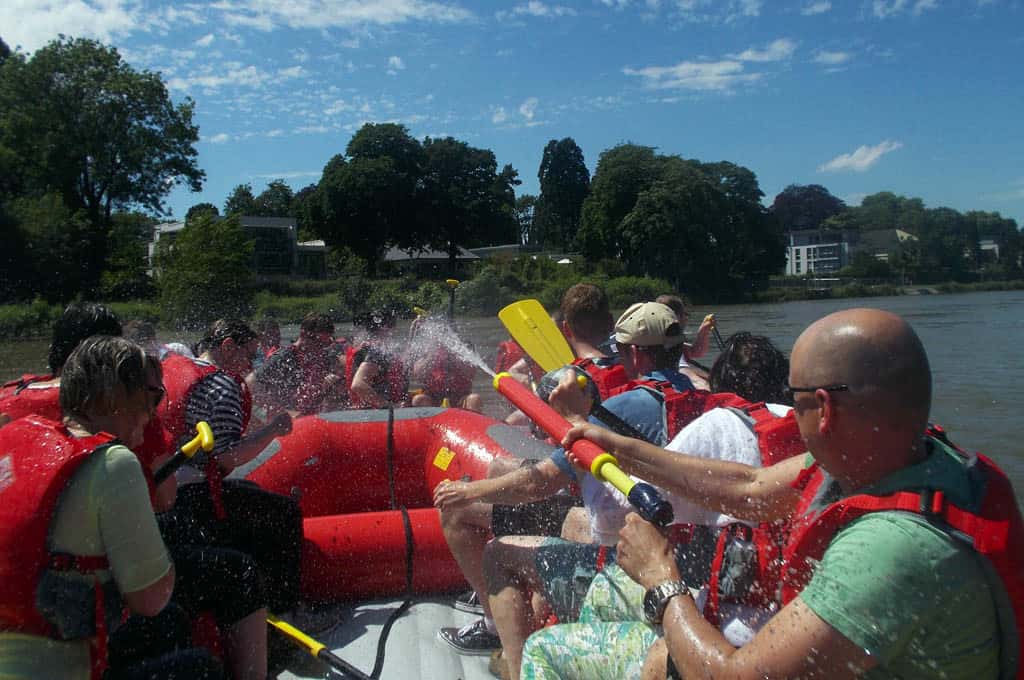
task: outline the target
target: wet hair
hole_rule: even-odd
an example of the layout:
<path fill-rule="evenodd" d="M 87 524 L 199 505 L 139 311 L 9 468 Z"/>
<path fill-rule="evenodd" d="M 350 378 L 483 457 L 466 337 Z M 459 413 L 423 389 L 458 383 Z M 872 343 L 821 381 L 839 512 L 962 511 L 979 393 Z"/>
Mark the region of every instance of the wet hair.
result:
<path fill-rule="evenodd" d="M 112 310 L 103 304 L 88 302 L 76 302 L 67 306 L 61 316 L 53 325 L 51 342 L 48 354 L 48 364 L 54 375 L 61 372 L 69 356 L 81 341 L 94 335 L 122 336 L 122 328 L 120 320 Z"/>
<path fill-rule="evenodd" d="M 324 332 L 329 333 L 333 335 L 335 330 L 333 321 L 325 314 L 317 312 L 310 312 L 305 315 L 300 324 L 300 334 L 307 335 L 313 335 Z"/>
<path fill-rule="evenodd" d="M 712 392 L 732 392 L 752 402 L 790 403 L 785 389 L 789 371 L 789 362 L 785 354 L 778 350 L 767 337 L 741 332 L 728 337 L 723 350 L 714 363 L 709 374 L 709 384 Z"/>
<path fill-rule="evenodd" d="M 395 326 L 397 315 L 393 309 L 385 308 L 379 308 L 355 317 L 352 323 L 365 329 L 372 334 L 387 328 L 391 328 Z"/>
<path fill-rule="evenodd" d="M 91 413 L 104 415 L 112 413 L 118 386 L 122 387 L 129 396 L 145 388 L 147 376 L 147 361 L 151 361 L 138 345 L 122 337 L 98 335 L 83 340 L 66 360 L 61 377 L 59 397 L 60 405 L 65 416 L 86 416 Z"/>
<path fill-rule="evenodd" d="M 682 298 L 676 295 L 668 294 L 658 295 L 655 301 L 668 307 L 674 312 L 681 323 L 686 315 L 686 307 Z"/>
<path fill-rule="evenodd" d="M 197 344 L 198 353 L 202 353 L 218 347 L 226 340 L 230 338 L 238 345 L 243 345 L 257 338 L 257 334 L 253 330 L 245 321 L 235 318 L 219 319 L 211 324 L 207 329 L 203 337 Z"/>
<path fill-rule="evenodd" d="M 597 285 L 586 283 L 579 283 L 568 288 L 562 296 L 560 308 L 565 322 L 573 333 L 588 342 L 597 343 L 603 342 L 612 331 L 613 322 L 609 309 L 609 301 L 605 292 Z"/>
<path fill-rule="evenodd" d="M 145 320 L 137 319 L 133 319 L 123 324 L 122 329 L 122 335 L 128 339 L 138 344 L 142 345 L 156 339 L 156 333 L 154 324 Z"/>

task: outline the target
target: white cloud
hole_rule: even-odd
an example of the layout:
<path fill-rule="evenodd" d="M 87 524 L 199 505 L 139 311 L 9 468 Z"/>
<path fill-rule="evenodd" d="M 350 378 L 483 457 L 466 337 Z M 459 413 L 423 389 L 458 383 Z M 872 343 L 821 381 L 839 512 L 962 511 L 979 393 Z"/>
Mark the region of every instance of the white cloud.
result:
<path fill-rule="evenodd" d="M 430 0 L 392 0 L 373 2 L 362 0 L 290 0 L 284 3 L 277 0 L 221 0 L 212 4 L 212 8 L 221 12 L 224 21 L 232 25 L 242 25 L 266 31 L 282 26 L 297 29 L 351 28 L 368 25 L 390 26 L 415 21 L 442 23 L 458 23 L 473 20 L 473 13 L 455 4 Z"/>
<path fill-rule="evenodd" d="M 285 180 L 320 176 L 322 171 L 318 170 L 312 170 L 308 171 L 292 171 L 265 173 L 250 175 L 256 179 L 261 179 L 274 180 L 278 179 Z"/>
<path fill-rule="evenodd" d="M 220 144 L 228 142 L 230 139 L 230 135 L 226 133 L 219 133 L 212 136 L 205 140 L 206 141 L 212 144 Z"/>
<path fill-rule="evenodd" d="M 885 140 L 874 147 L 862 146 L 858 147 L 854 152 L 837 156 L 818 168 L 818 172 L 836 172 L 847 171 L 864 172 L 877 163 L 883 155 L 899 149 L 903 146 L 899 141 Z"/>
<path fill-rule="evenodd" d="M 205 48 L 210 46 L 214 42 L 215 36 L 211 33 L 197 39 L 194 43 L 194 45 Z"/>
<path fill-rule="evenodd" d="M 800 12 L 802 16 L 810 16 L 823 14 L 829 12 L 833 5 L 827 0 L 819 0 L 803 7 Z"/>
<path fill-rule="evenodd" d="M 848 52 L 836 51 L 817 50 L 812 60 L 816 63 L 831 66 L 835 66 L 843 64 L 851 60 L 854 56 Z"/>
<path fill-rule="evenodd" d="M 306 69 L 299 65 L 281 69 L 278 70 L 277 75 L 283 79 L 289 79 L 298 78 L 307 75 Z"/>
<path fill-rule="evenodd" d="M 401 57 L 397 56 L 390 56 L 388 59 L 388 68 L 395 70 L 401 70 L 405 68 L 405 65 Z"/>
<path fill-rule="evenodd" d="M 500 18 L 510 15 L 520 16 L 525 15 L 537 17 L 548 17 L 575 16 L 576 12 L 573 8 L 560 5 L 549 5 L 539 0 L 530 0 L 525 4 L 516 6 L 509 12 L 502 11 L 497 13 Z"/>
<path fill-rule="evenodd" d="M 494 109 L 491 119 L 493 124 L 500 124 L 504 123 L 508 119 L 508 115 L 504 107 L 500 106 Z"/>
<path fill-rule="evenodd" d="M 883 19 L 900 14 L 909 7 L 915 16 L 922 14 L 924 11 L 937 9 L 938 5 L 937 0 L 917 0 L 911 5 L 910 0 L 873 0 L 872 5 L 872 12 L 876 18 Z"/>
<path fill-rule="evenodd" d="M 536 97 L 530 97 L 523 101 L 519 108 L 519 113 L 529 121 L 533 120 L 539 101 Z"/>
<path fill-rule="evenodd" d="M 998 192 L 985 195 L 984 198 L 999 201 L 1013 201 L 1024 200 L 1024 176 L 1010 183 L 1010 189 L 1005 191 Z"/>
<path fill-rule="evenodd" d="M 186 77 L 172 77 L 167 82 L 168 88 L 176 90 L 190 91 L 196 88 L 215 90 L 225 86 L 258 88 L 272 79 L 271 75 L 251 65 L 244 66 L 235 62 L 228 64 L 227 72 L 217 73 L 210 71 L 192 74 Z"/>
<path fill-rule="evenodd" d="M 715 62 L 681 62 L 673 66 L 652 66 L 639 69 L 625 68 L 623 74 L 642 77 L 646 87 L 653 89 L 682 89 L 700 91 L 727 91 L 740 84 L 754 82 L 762 76 L 758 73 L 745 73 L 743 63 L 733 60 L 724 60 Z"/>
<path fill-rule="evenodd" d="M 4 41 L 13 49 L 17 46 L 28 52 L 33 52 L 61 34 L 85 38 L 92 38 L 109 43 L 128 35 L 141 27 L 145 20 L 138 3 L 131 0 L 105 0 L 96 4 L 82 0 L 4 0 L 0 5 L 0 25 Z"/>
<path fill-rule="evenodd" d="M 760 50 L 753 48 L 749 48 L 741 53 L 734 55 L 726 55 L 733 59 L 737 59 L 741 61 L 760 62 L 769 62 L 785 60 L 792 56 L 796 48 L 796 43 L 787 38 L 782 38 L 774 41 L 767 45 L 764 49 Z"/>
<path fill-rule="evenodd" d="M 913 15 L 921 15 L 924 11 L 929 10 L 937 9 L 938 5 L 937 0 L 917 0 L 914 5 L 913 10 Z"/>

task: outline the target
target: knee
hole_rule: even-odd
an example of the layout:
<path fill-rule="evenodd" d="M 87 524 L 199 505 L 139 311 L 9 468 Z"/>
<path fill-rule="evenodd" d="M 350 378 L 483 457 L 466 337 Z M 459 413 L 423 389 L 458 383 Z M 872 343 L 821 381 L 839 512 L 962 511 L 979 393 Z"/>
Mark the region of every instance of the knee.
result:
<path fill-rule="evenodd" d="M 662 638 L 656 641 L 649 650 L 641 671 L 641 680 L 664 680 L 667 675 L 667 666 L 668 652 L 665 640 Z"/>
<path fill-rule="evenodd" d="M 425 393 L 421 392 L 413 396 L 410 404 L 415 407 L 429 407 L 435 405 L 432 398 Z"/>

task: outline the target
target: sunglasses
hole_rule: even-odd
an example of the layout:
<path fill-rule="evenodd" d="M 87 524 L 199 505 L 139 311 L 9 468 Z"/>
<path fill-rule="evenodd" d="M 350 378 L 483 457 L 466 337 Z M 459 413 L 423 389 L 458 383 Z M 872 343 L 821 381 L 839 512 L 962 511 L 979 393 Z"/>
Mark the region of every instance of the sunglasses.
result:
<path fill-rule="evenodd" d="M 787 383 L 784 388 L 785 395 L 790 401 L 794 397 L 796 393 L 804 392 L 808 392 L 812 393 L 818 390 L 824 390 L 828 392 L 836 392 L 849 391 L 849 384 L 835 384 L 819 386 L 797 387 L 792 386 Z"/>

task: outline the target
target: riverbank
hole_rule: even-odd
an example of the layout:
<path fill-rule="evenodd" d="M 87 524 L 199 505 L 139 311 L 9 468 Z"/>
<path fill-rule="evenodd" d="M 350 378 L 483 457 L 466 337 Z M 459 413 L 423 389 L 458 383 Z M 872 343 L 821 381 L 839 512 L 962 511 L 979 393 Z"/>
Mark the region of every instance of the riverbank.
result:
<path fill-rule="evenodd" d="M 806 300 L 915 295 L 933 295 L 974 292 L 1024 290 L 1024 280 L 993 281 L 964 284 L 952 282 L 921 286 L 867 285 L 857 284 L 820 289 L 812 288 L 772 288 L 755 293 L 753 303 L 776 303 Z M 256 297 L 252 318 L 273 318 L 284 324 L 296 324 L 309 311 L 323 312 L 341 321 L 350 320 L 337 291 L 318 295 L 277 295 L 263 290 Z M 53 323 L 63 310 L 63 305 L 54 305 L 38 300 L 32 303 L 16 305 L 0 305 L 0 339 L 27 338 L 43 338 L 49 335 Z M 628 285 L 613 286 L 613 308 L 624 308 L 631 302 L 642 298 L 649 299 L 666 290 L 664 282 L 652 279 L 649 286 L 637 284 L 638 279 L 631 279 Z M 122 319 L 143 319 L 160 325 L 161 308 L 158 300 L 136 300 L 109 304 Z M 484 318 L 494 316 L 497 310 L 479 308 L 475 305 L 460 304 L 458 312 L 461 318 Z M 548 308 L 554 308 L 558 302 L 548 299 L 551 295 L 541 295 L 542 300 Z M 394 283 L 382 282 L 383 287 Z M 444 307 L 439 300 L 437 308 Z M 465 285 L 476 283 L 468 280 Z M 525 293 L 519 297 L 531 297 Z"/>

